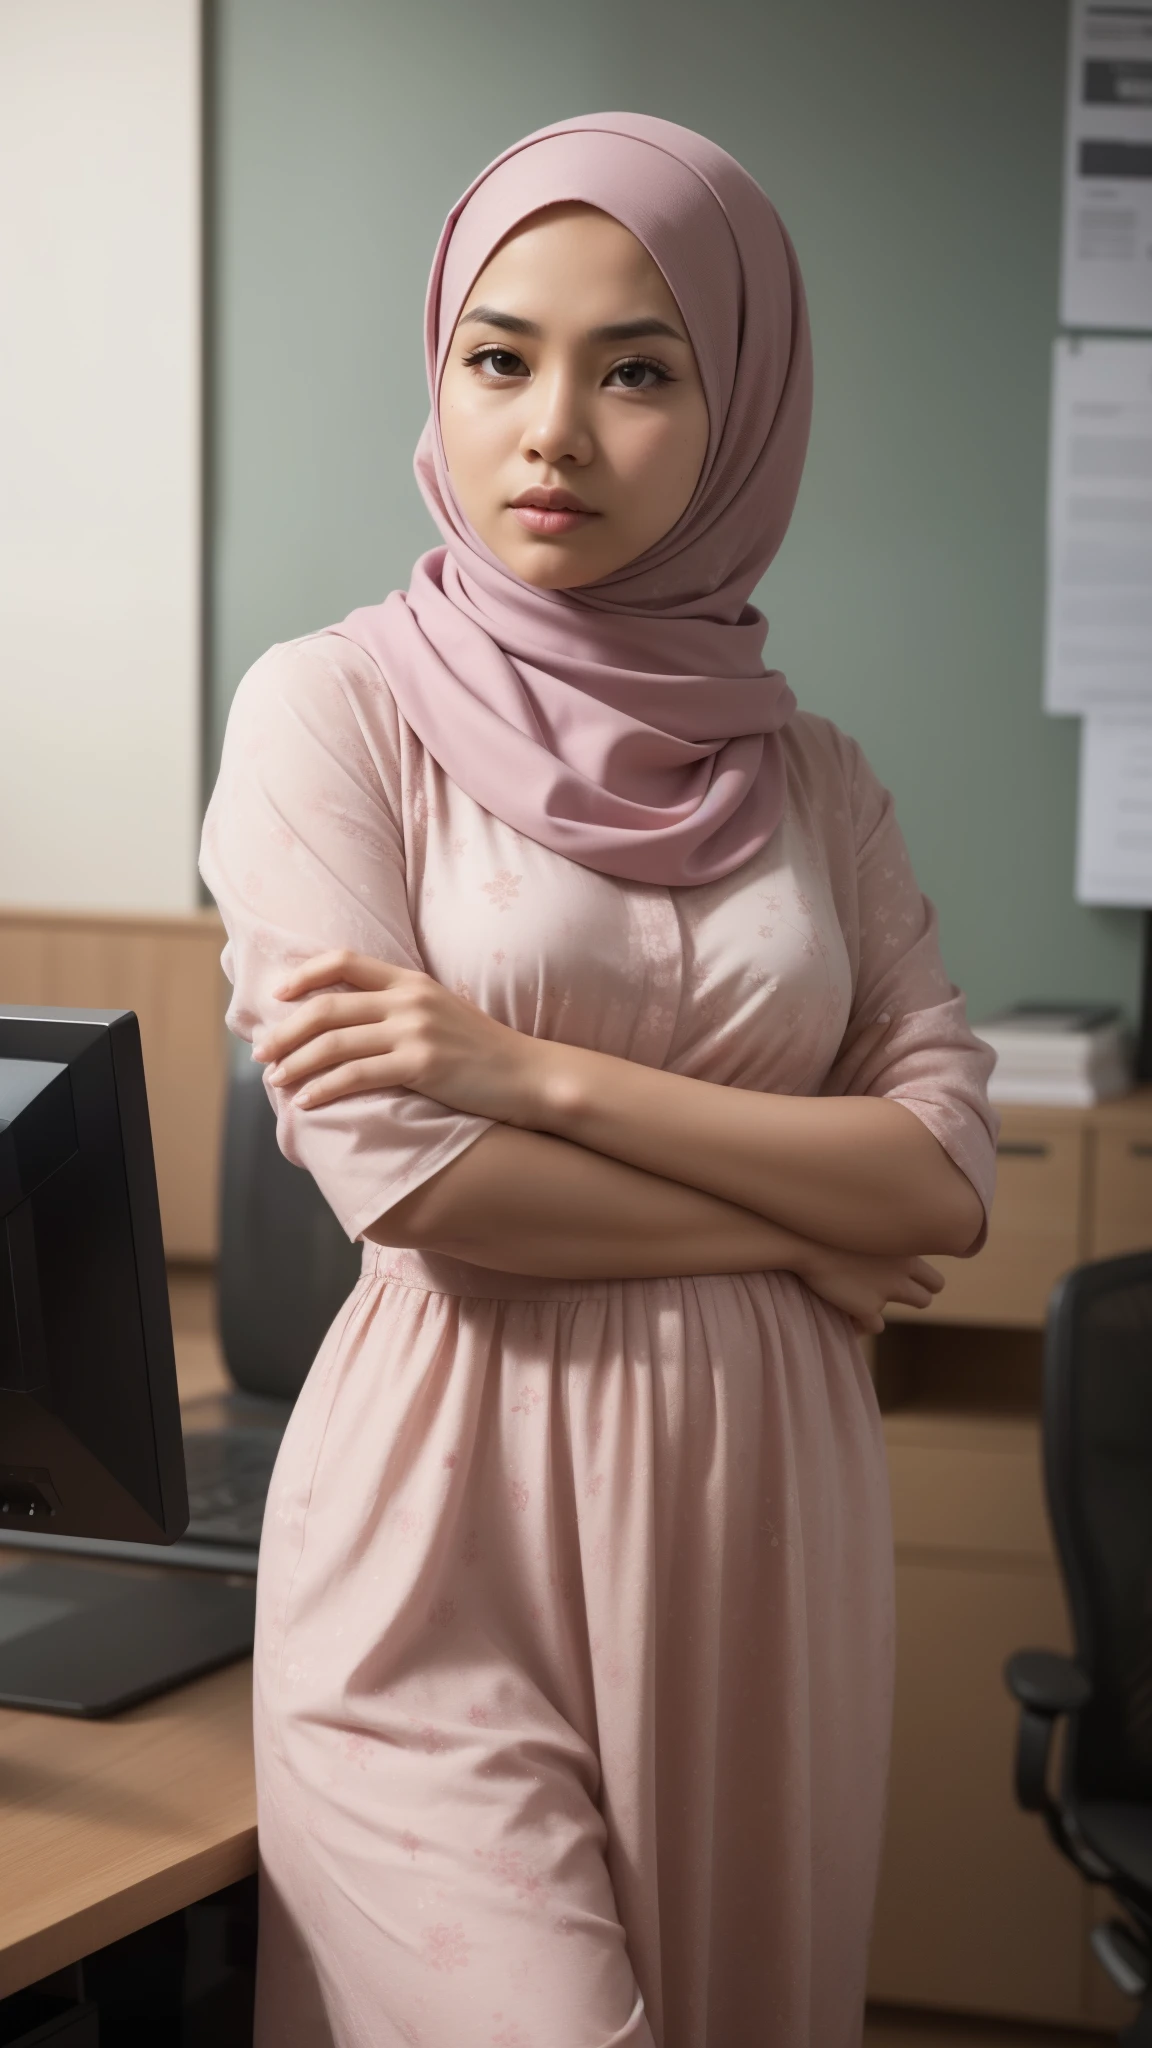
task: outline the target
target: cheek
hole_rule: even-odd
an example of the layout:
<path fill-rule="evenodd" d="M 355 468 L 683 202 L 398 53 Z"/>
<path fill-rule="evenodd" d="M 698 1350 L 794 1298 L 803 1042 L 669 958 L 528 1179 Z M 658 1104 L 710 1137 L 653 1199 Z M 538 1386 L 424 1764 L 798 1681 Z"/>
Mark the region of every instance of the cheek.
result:
<path fill-rule="evenodd" d="M 623 488 L 634 498 L 636 511 L 641 514 L 655 503 L 663 507 L 675 498 L 679 513 L 694 487 L 702 457 L 698 455 L 692 438 L 679 418 L 641 416 L 625 423 L 617 438 L 613 466 Z"/>
<path fill-rule="evenodd" d="M 508 431 L 492 408 L 469 403 L 474 394 L 466 392 L 457 397 L 448 390 L 441 395 L 440 424 L 445 456 L 454 486 L 460 499 L 492 496 L 496 466 L 503 453 Z"/>

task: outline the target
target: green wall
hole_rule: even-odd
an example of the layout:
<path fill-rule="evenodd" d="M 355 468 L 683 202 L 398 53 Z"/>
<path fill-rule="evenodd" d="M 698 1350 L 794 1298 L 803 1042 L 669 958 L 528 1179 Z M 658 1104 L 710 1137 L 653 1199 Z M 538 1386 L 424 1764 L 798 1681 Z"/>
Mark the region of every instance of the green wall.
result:
<path fill-rule="evenodd" d="M 1072 902 L 1077 723 L 1041 715 L 1040 679 L 1048 363 L 1056 317 L 1065 5 L 1053 0 L 633 0 L 627 9 L 598 0 L 483 0 L 216 0 L 212 57 L 212 747 L 240 674 L 268 643 L 324 624 L 406 580 L 412 558 L 435 538 L 412 481 L 411 453 L 426 408 L 419 332 L 428 262 L 446 209 L 480 166 L 521 132 L 582 111 L 627 106 L 699 127 L 741 158 L 778 204 L 798 246 L 811 300 L 818 382 L 812 450 L 793 530 L 757 597 L 773 623 L 768 647 L 802 701 L 856 733 L 895 795 L 922 884 L 939 905 L 946 959 L 977 1015 L 1018 996 L 1094 996 L 1137 1005 L 1139 916 L 1081 909 Z"/>

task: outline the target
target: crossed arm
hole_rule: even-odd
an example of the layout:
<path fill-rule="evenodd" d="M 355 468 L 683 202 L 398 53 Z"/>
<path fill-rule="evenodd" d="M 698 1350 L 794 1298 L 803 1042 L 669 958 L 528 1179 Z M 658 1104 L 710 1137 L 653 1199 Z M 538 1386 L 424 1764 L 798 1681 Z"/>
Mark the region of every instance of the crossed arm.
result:
<path fill-rule="evenodd" d="M 713 1084 L 516 1032 L 422 974 L 348 952 L 310 960 L 276 991 L 294 1010 L 255 1044 L 277 1087 L 294 1087 L 300 1111 L 351 1093 L 400 1084 L 492 1124 L 469 1149 L 384 1213 L 366 1234 L 378 1242 L 437 1250 L 498 1270 L 576 1277 L 628 1277 L 767 1269 L 792 1270 L 870 1329 L 880 1328 L 886 1299 L 924 1306 L 941 1282 L 922 1254 L 968 1250 L 983 1221 L 980 1197 L 917 1116 L 898 1103 L 871 1097 L 798 1098 Z"/>

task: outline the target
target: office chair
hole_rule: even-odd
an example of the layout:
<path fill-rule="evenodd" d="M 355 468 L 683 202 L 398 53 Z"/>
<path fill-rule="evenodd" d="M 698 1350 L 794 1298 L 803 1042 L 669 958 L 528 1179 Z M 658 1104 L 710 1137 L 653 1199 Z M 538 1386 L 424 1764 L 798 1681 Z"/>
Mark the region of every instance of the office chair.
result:
<path fill-rule="evenodd" d="M 1016 1797 L 1023 1809 L 1042 1815 L 1052 1840 L 1088 1881 L 1108 1887 L 1126 1915 L 1096 1928 L 1091 1942 L 1098 1959 L 1121 1991 L 1140 2001 L 1135 2019 L 1119 2038 L 1131 2048 L 1152 2048 L 1152 1255 L 1151 1251 L 1082 1266 L 1065 1276 L 1051 1298 L 1045 1336 L 1042 1423 L 1046 1500 L 1067 1595 L 1076 1649 L 1073 1659 L 1050 1651 L 1018 1651 L 1004 1667 L 1007 1686 L 1021 1707 L 1015 1774 Z M 1050 1789 L 1050 1762 L 1056 1723 L 1064 1723 L 1063 1749 L 1055 1790 Z"/>
<path fill-rule="evenodd" d="M 350 1243 L 310 1175 L 291 1164 L 279 1150 L 274 1114 L 263 1083 L 263 1068 L 249 1059 L 245 1048 L 234 1061 L 227 1092 L 221 1190 L 218 1314 L 222 1349 L 230 1375 L 245 1393 L 291 1402 L 296 1398 L 327 1329 L 360 1275 L 361 1245 Z"/>

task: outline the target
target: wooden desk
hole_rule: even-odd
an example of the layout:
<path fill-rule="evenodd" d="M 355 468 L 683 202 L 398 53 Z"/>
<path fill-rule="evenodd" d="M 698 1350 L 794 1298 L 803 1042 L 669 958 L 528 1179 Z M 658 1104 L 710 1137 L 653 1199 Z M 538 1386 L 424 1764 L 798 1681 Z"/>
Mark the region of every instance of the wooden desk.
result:
<path fill-rule="evenodd" d="M 0 1998 L 256 1870 L 256 1832 L 251 1727 L 251 1664 L 246 1660 L 105 1722 L 0 1710 Z M 177 1276 L 172 1291 L 182 1397 L 193 1406 L 219 1389 L 223 1379 L 206 1317 L 207 1289 Z"/>
<path fill-rule="evenodd" d="M 105 1722 L 0 1710 L 0 1832 L 5 1850 L 0 1866 L 0 1996 L 6 1996 L 81 1957 L 255 1871 L 256 1836 L 251 1734 L 251 1665 L 245 1661 Z"/>

